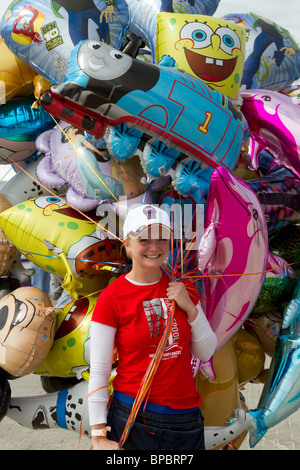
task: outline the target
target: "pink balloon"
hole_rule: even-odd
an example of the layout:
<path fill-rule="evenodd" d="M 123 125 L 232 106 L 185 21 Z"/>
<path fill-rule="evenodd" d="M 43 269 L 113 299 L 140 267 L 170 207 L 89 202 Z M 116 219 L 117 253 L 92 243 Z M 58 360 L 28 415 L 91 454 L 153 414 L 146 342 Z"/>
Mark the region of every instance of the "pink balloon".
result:
<path fill-rule="evenodd" d="M 262 150 L 268 150 L 280 165 L 284 165 L 300 178 L 300 136 L 299 132 L 300 112 L 300 105 L 297 100 L 278 92 L 267 90 L 260 90 L 241 90 L 241 95 L 243 99 L 243 103 L 241 110 L 249 125 L 251 134 L 249 140 L 248 149 L 246 153 L 254 169 L 257 169 L 257 164 L 259 155 Z"/>
<path fill-rule="evenodd" d="M 203 309 L 217 337 L 217 350 L 221 348 L 240 327 L 251 311 L 257 299 L 263 284 L 268 257 L 268 239 L 266 223 L 262 208 L 255 194 L 243 180 L 238 178 L 225 169 L 220 168 L 213 171 L 204 222 L 204 232 L 198 251 L 198 267 L 205 276 L 202 283 Z"/>

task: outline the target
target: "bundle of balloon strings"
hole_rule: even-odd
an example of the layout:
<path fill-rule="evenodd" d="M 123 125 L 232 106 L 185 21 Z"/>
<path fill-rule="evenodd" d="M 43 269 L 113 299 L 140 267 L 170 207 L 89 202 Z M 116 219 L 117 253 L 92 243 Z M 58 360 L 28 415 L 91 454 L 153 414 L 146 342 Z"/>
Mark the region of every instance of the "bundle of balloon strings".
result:
<path fill-rule="evenodd" d="M 128 436 L 137 416 L 139 410 L 150 388 L 155 375 L 158 368 L 166 346 L 173 324 L 175 309 L 175 301 L 172 301 L 172 303 L 170 311 L 164 331 L 161 338 L 154 356 L 151 360 L 145 374 L 132 407 L 132 409 L 119 442 L 119 446 L 122 447 L 124 444 Z"/>

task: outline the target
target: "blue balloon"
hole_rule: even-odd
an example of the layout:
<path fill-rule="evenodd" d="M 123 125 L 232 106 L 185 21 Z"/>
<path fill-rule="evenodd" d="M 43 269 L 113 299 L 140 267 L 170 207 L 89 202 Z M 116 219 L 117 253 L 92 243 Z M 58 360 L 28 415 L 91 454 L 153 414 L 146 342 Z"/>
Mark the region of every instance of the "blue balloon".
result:
<path fill-rule="evenodd" d="M 129 128 L 125 123 L 117 126 L 112 127 L 108 128 L 106 135 L 107 147 L 110 153 L 115 156 L 116 160 L 121 161 L 125 160 L 131 157 L 135 152 L 141 140 L 142 132 L 133 128 Z"/>
<path fill-rule="evenodd" d="M 249 411 L 253 418 L 249 430 L 249 438 L 250 446 L 254 447 L 266 433 L 268 429 L 278 424 L 299 409 L 300 405 L 300 277 L 299 277 L 290 302 L 285 309 L 281 334 L 277 341 L 274 354 L 267 379 L 257 409 Z"/>
<path fill-rule="evenodd" d="M 170 175 L 178 191 L 185 196 L 192 193 L 201 199 L 208 191 L 212 169 L 220 166 L 232 170 L 236 167 L 243 141 L 248 129 L 247 124 L 242 113 L 229 98 L 217 91 L 212 89 L 199 79 L 191 77 L 173 67 L 162 67 L 136 59 L 99 41 L 82 41 L 74 49 L 70 58 L 67 76 L 65 81 L 42 94 L 39 103 L 46 111 L 99 139 L 103 137 L 111 154 L 119 161 L 128 158 L 137 153 L 150 180 L 161 176 Z"/>
<path fill-rule="evenodd" d="M 37 150 L 35 142 L 39 134 L 54 127 L 55 122 L 51 116 L 41 108 L 36 109 L 32 108 L 33 100 L 20 98 L 18 99 L 13 99 L 1 105 L 0 110 L 0 164 L 11 164 L 14 162 L 29 162 L 32 158 L 37 156 Z"/>
<path fill-rule="evenodd" d="M 300 75 L 300 51 L 299 47 L 288 31 L 272 21 L 261 17 L 253 13 L 245 14 L 237 14 L 224 15 L 223 19 L 233 22 L 245 27 L 249 32 L 248 40 L 246 43 L 246 55 L 241 85 L 245 85 L 247 89 L 256 89 L 260 88 L 277 90 L 281 87 L 286 86 L 298 79 Z"/>
<path fill-rule="evenodd" d="M 175 169 L 174 174 L 172 179 L 173 185 L 179 194 L 186 196 L 191 195 L 196 199 L 198 203 L 202 202 L 203 198 L 208 192 L 210 184 L 211 175 L 213 171 L 213 168 L 202 169 L 200 165 L 196 161 L 190 160 L 182 164 L 177 165 Z"/>
<path fill-rule="evenodd" d="M 26 0 L 19 0 L 11 3 L 4 15 L 1 22 L 1 35 L 5 43 L 14 53 L 18 57 L 33 68 L 37 72 L 53 83 L 58 83 L 65 79 L 67 66 L 71 51 L 80 41 L 85 39 L 104 40 L 118 48 L 122 45 L 124 34 L 128 31 L 129 21 L 128 7 L 125 0 L 116 0 L 108 6 L 104 0 L 86 0 L 81 2 L 82 7 L 78 7 L 79 2 L 74 2 L 74 11 L 62 0 L 37 0 L 31 3 Z M 72 2 L 68 2 L 70 6 Z"/>
<path fill-rule="evenodd" d="M 55 126 L 55 122 L 51 116 L 40 107 L 38 109 L 32 108 L 33 101 L 28 99 L 14 99 L 0 106 L 0 138 L 2 139 L 24 141 L 35 141 L 39 134 Z"/>
<path fill-rule="evenodd" d="M 300 219 L 300 181 L 293 173 L 283 166 L 277 165 L 276 169 L 258 179 L 249 180 L 247 183 L 257 195 L 258 198 L 264 210 L 269 234 L 270 233 L 274 232 L 287 225 Z"/>

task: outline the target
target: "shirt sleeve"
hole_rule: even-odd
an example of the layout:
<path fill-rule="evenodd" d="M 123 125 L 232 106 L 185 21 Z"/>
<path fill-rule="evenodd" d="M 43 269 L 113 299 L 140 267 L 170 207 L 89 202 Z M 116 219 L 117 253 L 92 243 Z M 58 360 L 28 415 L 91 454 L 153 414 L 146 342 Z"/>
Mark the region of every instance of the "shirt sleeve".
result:
<path fill-rule="evenodd" d="M 90 425 L 105 424 L 106 422 L 108 399 L 109 401 L 108 385 L 111 374 L 116 328 L 93 321 L 92 320 L 90 330 L 90 338 L 91 342 L 90 351 L 90 374 L 88 392 L 88 404 Z"/>
<path fill-rule="evenodd" d="M 191 332 L 190 352 L 197 358 L 201 360 L 206 362 L 211 358 L 215 351 L 217 344 L 217 338 L 210 325 L 205 315 L 199 302 L 196 306 L 198 311 L 198 315 L 193 322 L 190 322 Z"/>
<path fill-rule="evenodd" d="M 118 307 L 109 294 L 104 290 L 100 295 L 97 301 L 93 312 L 92 321 L 100 323 L 116 328 L 118 327 Z"/>

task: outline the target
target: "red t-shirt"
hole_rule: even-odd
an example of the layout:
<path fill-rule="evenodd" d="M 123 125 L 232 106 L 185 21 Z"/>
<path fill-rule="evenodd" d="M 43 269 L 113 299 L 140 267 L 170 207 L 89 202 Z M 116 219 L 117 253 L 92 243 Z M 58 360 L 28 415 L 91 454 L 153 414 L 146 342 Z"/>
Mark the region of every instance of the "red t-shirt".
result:
<path fill-rule="evenodd" d="M 119 355 L 119 362 L 117 368 L 117 374 L 114 380 L 114 389 L 135 398 L 150 361 L 154 355 L 163 331 L 171 305 L 166 296 L 166 290 L 170 281 L 169 277 L 164 272 L 159 282 L 147 285 L 136 285 L 126 279 L 125 275 L 118 278 L 101 293 L 94 310 L 92 320 L 112 327 L 117 328 L 115 342 Z M 197 407 L 201 404 L 201 398 L 195 387 L 191 365 L 190 345 L 191 331 L 185 312 L 176 305 L 173 327 L 157 372 L 153 380 L 148 401 L 156 404 L 168 406 L 177 409 Z M 199 295 L 192 283 L 188 282 L 188 291 L 195 306 L 199 301 Z"/>

